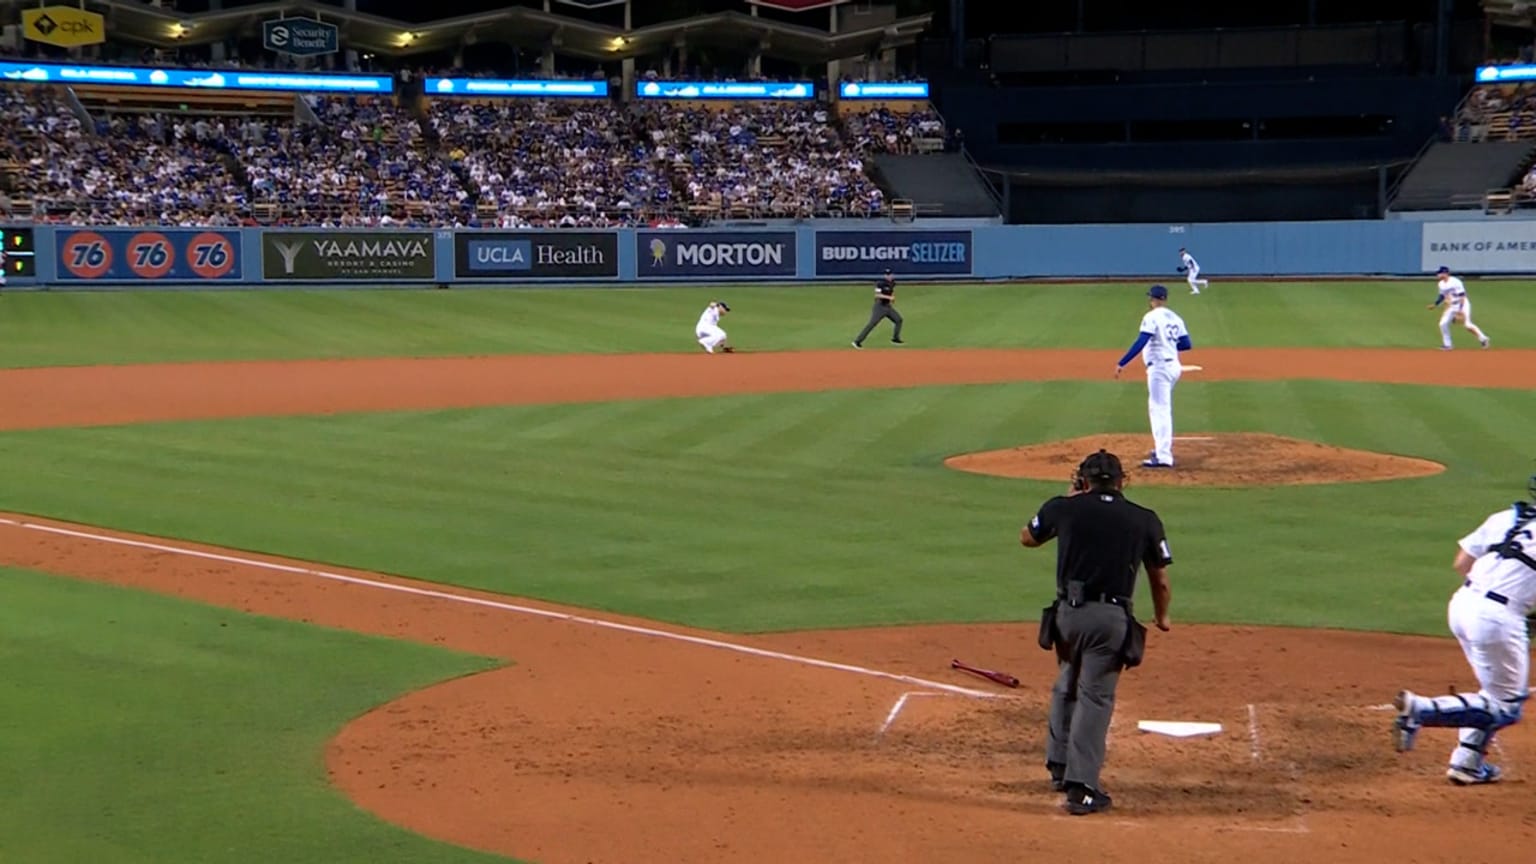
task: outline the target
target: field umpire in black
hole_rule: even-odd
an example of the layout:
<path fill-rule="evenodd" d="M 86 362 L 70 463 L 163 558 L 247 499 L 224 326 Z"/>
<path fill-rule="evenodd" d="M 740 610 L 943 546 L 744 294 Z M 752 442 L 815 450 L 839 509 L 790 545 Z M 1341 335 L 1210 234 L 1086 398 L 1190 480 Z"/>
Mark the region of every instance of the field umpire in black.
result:
<path fill-rule="evenodd" d="M 875 297 L 868 322 L 852 342 L 854 348 L 863 348 L 862 343 L 882 319 L 890 319 L 894 325 L 893 343 L 902 344 L 901 334 L 903 322 L 903 318 L 894 306 L 895 279 L 891 270 L 887 268 L 875 287 Z"/>
<path fill-rule="evenodd" d="M 1131 502 L 1123 496 L 1124 474 L 1118 457 L 1101 449 L 1080 463 L 1068 494 L 1048 499 L 1021 532 L 1021 544 L 1032 549 L 1057 538 L 1056 601 L 1043 611 L 1040 636 L 1041 647 L 1056 650 L 1060 673 L 1053 689 L 1046 760 L 1054 790 L 1066 792 L 1065 810 L 1077 816 L 1109 810 L 1112 801 L 1099 784 L 1106 753 L 1106 740 L 1121 670 L 1141 664 L 1147 630 L 1132 617 L 1132 598 L 1139 566 L 1147 568 L 1157 628 L 1169 631 L 1170 588 L 1166 568 L 1173 562 L 1160 518 L 1155 512 Z"/>

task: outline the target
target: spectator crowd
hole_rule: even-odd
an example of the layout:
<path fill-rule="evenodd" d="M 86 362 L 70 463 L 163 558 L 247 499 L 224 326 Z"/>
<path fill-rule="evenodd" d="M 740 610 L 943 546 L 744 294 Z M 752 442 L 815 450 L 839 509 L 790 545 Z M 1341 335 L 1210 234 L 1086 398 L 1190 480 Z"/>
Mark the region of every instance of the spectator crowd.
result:
<path fill-rule="evenodd" d="M 54 87 L 7 84 L 0 91 L 7 126 L 0 136 L 0 192 L 32 203 L 34 218 L 81 224 L 229 225 L 298 224 L 344 227 L 391 225 L 450 227 L 600 227 L 639 224 L 679 224 L 677 219 L 710 215 L 772 217 L 880 214 L 886 204 L 867 167 L 876 155 L 922 152 L 921 142 L 945 136 L 941 119 L 929 111 L 903 114 L 881 109 L 837 119 L 823 103 L 749 102 L 717 106 L 663 102 L 622 105 L 609 100 L 433 99 L 421 113 L 375 97 L 306 96 L 296 112 L 221 112 L 182 105 L 180 111 L 104 106 L 89 111 Z"/>

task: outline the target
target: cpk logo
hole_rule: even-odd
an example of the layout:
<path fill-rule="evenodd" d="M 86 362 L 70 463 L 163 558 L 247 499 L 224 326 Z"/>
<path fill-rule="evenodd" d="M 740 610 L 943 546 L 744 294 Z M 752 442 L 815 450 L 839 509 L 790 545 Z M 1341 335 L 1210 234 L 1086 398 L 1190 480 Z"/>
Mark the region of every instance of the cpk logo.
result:
<path fill-rule="evenodd" d="M 187 264 L 194 274 L 205 279 L 218 279 L 230 273 L 235 263 L 235 254 L 233 246 L 228 238 L 217 233 L 205 232 L 193 237 L 187 247 Z"/>
<path fill-rule="evenodd" d="M 159 279 L 169 273 L 174 263 L 174 256 L 170 241 L 165 235 L 158 232 L 141 232 L 133 236 L 127 245 L 127 254 L 129 269 L 137 276 L 144 279 Z"/>
<path fill-rule="evenodd" d="M 85 279 L 95 279 L 104 276 L 111 268 L 113 261 L 112 250 L 105 237 L 95 232 L 84 231 L 72 234 L 67 237 L 62 252 L 62 264 L 75 277 Z"/>

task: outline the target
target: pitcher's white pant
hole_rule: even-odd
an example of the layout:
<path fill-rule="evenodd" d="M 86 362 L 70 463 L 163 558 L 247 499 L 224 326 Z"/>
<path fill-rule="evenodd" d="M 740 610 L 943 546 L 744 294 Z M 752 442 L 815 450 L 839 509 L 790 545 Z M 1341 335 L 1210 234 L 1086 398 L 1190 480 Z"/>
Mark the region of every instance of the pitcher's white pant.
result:
<path fill-rule="evenodd" d="M 723 344 L 727 338 L 726 332 L 717 326 L 701 327 L 696 330 L 696 339 L 708 353 L 713 353 L 715 348 Z"/>
<path fill-rule="evenodd" d="M 1486 339 L 1485 334 L 1471 320 L 1470 300 L 1464 300 L 1458 305 L 1452 303 L 1448 304 L 1439 321 L 1439 328 L 1442 335 L 1443 348 L 1452 348 L 1450 328 L 1454 318 L 1459 312 L 1463 317 L 1463 325 L 1468 331 L 1473 333 L 1480 342 Z"/>
<path fill-rule="evenodd" d="M 1148 407 L 1149 421 L 1154 442 L 1154 457 L 1158 462 L 1170 465 L 1174 464 L 1172 448 L 1173 432 L 1173 390 L 1182 373 L 1181 361 L 1175 360 L 1155 361 L 1147 366 Z"/>
<path fill-rule="evenodd" d="M 1526 620 L 1514 610 L 1487 597 L 1484 591 L 1464 586 L 1452 596 L 1447 608 L 1447 621 L 1477 679 L 1480 689 L 1475 693 L 1461 693 L 1432 697 L 1419 697 L 1411 707 L 1412 717 L 1425 726 L 1460 727 L 1458 746 L 1449 764 L 1474 771 L 1480 766 L 1489 743 L 1496 732 L 1519 721 L 1529 692 L 1529 643 Z"/>

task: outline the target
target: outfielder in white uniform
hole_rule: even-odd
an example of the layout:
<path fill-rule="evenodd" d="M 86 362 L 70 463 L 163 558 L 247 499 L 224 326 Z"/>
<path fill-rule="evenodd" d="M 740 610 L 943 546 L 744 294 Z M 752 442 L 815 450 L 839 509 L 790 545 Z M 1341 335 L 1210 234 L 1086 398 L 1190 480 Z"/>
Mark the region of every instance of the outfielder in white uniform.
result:
<path fill-rule="evenodd" d="M 1183 319 L 1167 307 L 1167 289 L 1161 285 L 1152 285 L 1148 292 L 1150 310 L 1142 318 L 1138 337 L 1116 366 L 1115 375 L 1117 379 L 1123 369 L 1139 352 L 1147 372 L 1149 422 L 1154 442 L 1154 449 L 1142 466 L 1148 468 L 1171 468 L 1175 465 L 1172 451 L 1173 429 L 1172 393 L 1183 372 L 1179 354 L 1192 348 L 1190 336 Z"/>
<path fill-rule="evenodd" d="M 1442 265 L 1437 272 L 1438 280 L 1438 293 L 1436 301 L 1426 308 L 1433 309 L 1444 304 L 1445 308 L 1439 320 L 1439 327 L 1442 337 L 1442 350 L 1452 350 L 1450 327 L 1459 315 L 1466 329 L 1477 337 L 1482 347 L 1486 349 L 1490 342 L 1489 338 L 1472 322 L 1470 304 L 1464 285 L 1460 279 L 1451 275 L 1448 267 Z"/>
<path fill-rule="evenodd" d="M 1208 280 L 1198 278 L 1200 271 L 1200 266 L 1186 248 L 1181 247 L 1179 251 L 1181 263 L 1177 271 L 1185 274 L 1192 294 L 1197 295 L 1201 293 L 1198 287 L 1203 286 L 1208 287 Z"/>
<path fill-rule="evenodd" d="M 1447 778 L 1460 786 L 1493 783 L 1501 779 L 1501 770 L 1485 758 L 1495 733 L 1520 721 L 1524 703 L 1529 697 L 1529 642 L 1527 617 L 1536 606 L 1536 506 L 1523 501 L 1489 516 L 1477 529 L 1460 540 L 1453 566 L 1463 583 L 1448 603 L 1448 622 L 1479 682 L 1478 692 L 1429 697 L 1404 690 L 1395 698 L 1394 742 L 1398 751 L 1411 750 L 1421 727 L 1450 727 L 1460 729 L 1458 744 L 1449 761 Z M 1530 495 L 1536 499 L 1535 475 L 1529 482 Z"/>
<path fill-rule="evenodd" d="M 696 326 L 696 338 L 707 353 L 714 353 L 718 347 L 723 353 L 731 353 L 735 350 L 727 344 L 727 333 L 719 325 L 721 315 L 730 312 L 730 308 L 724 301 L 711 301 L 703 312 Z"/>

